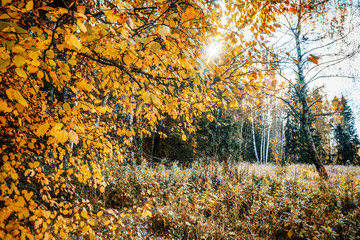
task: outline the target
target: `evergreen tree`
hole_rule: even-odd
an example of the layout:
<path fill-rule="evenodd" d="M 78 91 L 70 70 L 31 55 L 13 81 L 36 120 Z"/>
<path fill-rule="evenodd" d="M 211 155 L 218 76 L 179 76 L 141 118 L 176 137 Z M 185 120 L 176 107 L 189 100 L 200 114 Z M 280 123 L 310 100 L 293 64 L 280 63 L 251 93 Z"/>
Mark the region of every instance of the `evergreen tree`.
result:
<path fill-rule="evenodd" d="M 308 149 L 308 145 L 302 128 L 299 119 L 289 114 L 286 121 L 285 130 L 285 158 L 286 162 L 303 163 L 312 163 L 310 153 Z M 322 149 L 320 132 L 315 129 L 316 128 L 311 127 L 311 131 L 312 135 L 315 145 L 319 152 L 322 158 L 324 157 L 322 153 L 325 153 Z M 313 117 L 311 120 L 312 124 L 315 120 Z"/>
<path fill-rule="evenodd" d="M 333 104 L 337 112 L 337 116 L 335 125 L 334 130 L 334 135 L 336 143 L 336 158 L 338 164 L 355 164 L 359 163 L 358 146 L 360 143 L 356 132 L 355 125 L 355 121 L 350 107 L 347 100 L 342 95 L 341 101 L 334 97 Z"/>
<path fill-rule="evenodd" d="M 289 111 L 287 115 L 285 127 L 285 162 L 302 163 L 312 163 L 311 156 L 312 153 L 309 150 L 308 144 L 302 124 L 298 116 L 294 116 L 293 111 Z M 325 152 L 321 143 L 322 141 L 322 137 L 319 129 L 314 128 L 316 119 L 312 113 L 309 118 L 310 130 L 315 146 L 321 159 L 325 159 Z M 294 97 L 295 93 L 290 90 L 289 96 L 292 100 L 291 104 L 296 108 L 300 108 L 300 104 L 298 98 Z M 318 89 L 314 89 L 309 95 L 310 98 Z"/>

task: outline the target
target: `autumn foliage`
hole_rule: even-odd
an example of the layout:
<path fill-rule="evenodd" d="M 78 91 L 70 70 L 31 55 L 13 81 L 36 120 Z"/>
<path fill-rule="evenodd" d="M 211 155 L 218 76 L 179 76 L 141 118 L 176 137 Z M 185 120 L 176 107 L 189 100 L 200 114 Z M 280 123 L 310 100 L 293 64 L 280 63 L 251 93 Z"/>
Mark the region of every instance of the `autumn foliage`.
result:
<path fill-rule="evenodd" d="M 210 2 L 202 1 L 33 1 L 3 0 L 1 4 L 0 23 L 0 73 L 0 140 L 1 144 L 0 205 L 0 239 L 39 239 L 68 238 L 81 234 L 95 240 L 95 235 L 112 235 L 125 227 L 121 219 L 122 215 L 104 207 L 104 203 L 100 200 L 105 191 L 107 184 L 104 177 L 109 170 L 105 168 L 107 162 L 119 163 L 128 157 L 128 149 L 133 146 L 134 136 L 144 136 L 156 130 L 156 124 L 166 116 L 179 120 L 183 123 L 175 129 L 182 134 L 183 140 L 195 130 L 192 124 L 192 117 L 198 116 L 209 109 L 220 105 L 234 107 L 238 106 L 237 98 L 243 90 L 248 91 L 263 78 L 251 66 L 259 56 L 260 36 L 274 30 L 274 13 L 280 10 L 272 3 L 257 1 L 245 1 L 240 4 L 229 4 L 225 10 L 237 29 L 250 27 L 256 38 L 247 42 L 234 32 L 219 32 L 217 26 L 223 27 L 219 17 L 223 10 Z M 225 37 L 228 53 L 217 63 L 203 56 L 203 46 L 212 41 L 213 36 Z M 136 207 L 138 216 L 148 217 L 148 202 Z M 238 84 L 240 76 L 245 86 L 244 90 Z"/>

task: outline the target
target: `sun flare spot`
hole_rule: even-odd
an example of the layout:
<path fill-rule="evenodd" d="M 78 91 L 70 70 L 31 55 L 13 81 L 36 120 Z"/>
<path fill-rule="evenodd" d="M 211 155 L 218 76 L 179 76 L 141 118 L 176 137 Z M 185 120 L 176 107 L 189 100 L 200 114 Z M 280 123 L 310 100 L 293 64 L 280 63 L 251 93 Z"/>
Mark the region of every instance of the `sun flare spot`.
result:
<path fill-rule="evenodd" d="M 208 57 L 212 59 L 218 57 L 220 55 L 221 51 L 221 44 L 216 42 L 213 43 L 207 47 L 206 52 Z"/>

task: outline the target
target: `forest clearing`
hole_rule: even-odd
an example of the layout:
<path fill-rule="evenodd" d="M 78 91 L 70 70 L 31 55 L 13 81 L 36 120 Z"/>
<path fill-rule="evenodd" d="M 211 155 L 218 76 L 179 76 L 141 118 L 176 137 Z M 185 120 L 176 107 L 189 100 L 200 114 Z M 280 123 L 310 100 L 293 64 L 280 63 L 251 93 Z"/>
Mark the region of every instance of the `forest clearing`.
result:
<path fill-rule="evenodd" d="M 340 0 L 66 0 L 1 0 L 0 17 L 0 239 L 42 240 L 57 239 L 288 239 L 360 239 L 360 191 L 359 187 L 360 143 L 359 137 L 360 115 L 360 6 L 359 1 Z"/>
<path fill-rule="evenodd" d="M 111 183 L 104 199 L 106 205 L 123 207 L 117 210 L 127 214 L 123 219 L 124 226 L 118 239 L 126 239 L 132 236 L 136 239 L 358 239 L 360 232 L 359 226 L 360 222 L 360 167 L 348 166 L 326 166 L 331 179 L 325 181 L 320 178 L 313 166 L 296 164 L 285 166 L 280 166 L 271 164 L 263 165 L 246 163 L 236 164 L 214 162 L 210 163 L 197 162 L 187 167 L 179 167 L 176 163 L 166 167 L 162 164 L 152 165 L 145 164 L 121 167 L 111 178 Z M 137 211 L 147 212 L 147 217 L 138 217 Z M 138 205 L 140 210 L 131 208 Z"/>

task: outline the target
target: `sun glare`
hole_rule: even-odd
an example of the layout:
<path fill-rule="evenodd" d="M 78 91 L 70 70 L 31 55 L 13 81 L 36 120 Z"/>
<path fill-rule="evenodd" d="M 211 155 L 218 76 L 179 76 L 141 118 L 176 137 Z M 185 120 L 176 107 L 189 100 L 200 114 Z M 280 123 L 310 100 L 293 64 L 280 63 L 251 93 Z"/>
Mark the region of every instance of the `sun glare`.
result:
<path fill-rule="evenodd" d="M 221 51 L 221 44 L 219 43 L 212 43 L 212 44 L 208 46 L 206 51 L 209 58 L 213 59 L 214 58 L 218 57 Z"/>

